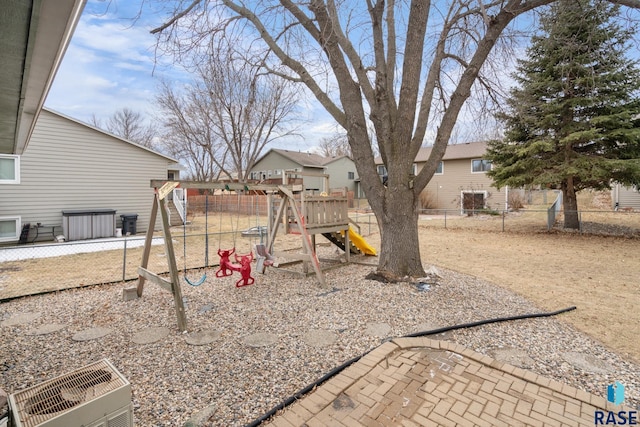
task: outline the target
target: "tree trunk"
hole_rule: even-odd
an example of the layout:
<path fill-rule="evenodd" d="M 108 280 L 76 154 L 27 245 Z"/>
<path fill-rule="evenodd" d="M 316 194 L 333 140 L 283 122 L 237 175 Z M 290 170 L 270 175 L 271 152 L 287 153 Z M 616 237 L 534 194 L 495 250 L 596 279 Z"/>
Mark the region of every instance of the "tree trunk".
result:
<path fill-rule="evenodd" d="M 425 274 L 420 255 L 420 251 L 418 231 L 418 213 L 415 194 L 412 189 L 405 188 L 392 191 L 387 190 L 387 194 L 385 206 L 385 212 L 381 215 L 376 213 L 380 227 L 381 237 L 381 247 L 378 270 L 393 273 L 403 272 L 412 277 L 423 277 Z"/>
<path fill-rule="evenodd" d="M 563 194 L 564 222 L 564 228 L 576 230 L 580 228 L 577 203 L 577 198 L 575 189 L 572 178 L 568 178 L 562 182 L 561 187 Z"/>

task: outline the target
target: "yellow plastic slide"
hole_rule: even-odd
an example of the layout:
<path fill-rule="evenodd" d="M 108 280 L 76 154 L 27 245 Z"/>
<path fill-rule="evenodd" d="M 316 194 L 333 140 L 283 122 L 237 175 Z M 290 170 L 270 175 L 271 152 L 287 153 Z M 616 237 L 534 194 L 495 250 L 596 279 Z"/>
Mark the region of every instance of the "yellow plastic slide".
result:
<path fill-rule="evenodd" d="M 377 256 L 376 250 L 365 241 L 363 237 L 356 232 L 349 228 L 349 238 L 351 242 L 353 242 L 356 247 L 366 255 Z"/>

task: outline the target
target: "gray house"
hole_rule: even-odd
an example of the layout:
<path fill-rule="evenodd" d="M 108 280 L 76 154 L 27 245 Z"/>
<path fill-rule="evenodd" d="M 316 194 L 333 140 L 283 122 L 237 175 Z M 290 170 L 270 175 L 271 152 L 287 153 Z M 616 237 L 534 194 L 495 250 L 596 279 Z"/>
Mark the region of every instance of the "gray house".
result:
<path fill-rule="evenodd" d="M 0 155 L 0 160 L 12 164 L 13 175 L 0 175 L 0 242 L 30 242 L 36 240 L 52 240 L 53 236 L 63 234 L 70 225 L 70 221 L 92 221 L 98 225 L 100 235 L 77 237 L 80 238 L 103 237 L 116 234 L 114 229 L 122 227 L 121 215 L 125 215 L 130 230 L 135 220 L 136 232 L 144 232 L 148 226 L 153 194 L 150 184 L 151 179 L 179 178 L 179 166 L 176 160 L 149 149 L 125 140 L 50 110 L 42 109 L 27 148 L 22 155 Z"/>
<path fill-rule="evenodd" d="M 354 162 L 347 156 L 325 157 L 318 154 L 280 149 L 272 149 L 257 160 L 249 175 L 250 179 L 264 182 L 277 183 L 282 181 L 284 171 L 290 171 L 311 174 L 326 174 L 330 176 L 329 185 L 330 189 L 345 188 L 352 193 L 356 191 L 358 178 Z M 304 183 L 306 188 L 321 192 L 330 190 L 323 187 L 323 177 L 304 176 Z"/>

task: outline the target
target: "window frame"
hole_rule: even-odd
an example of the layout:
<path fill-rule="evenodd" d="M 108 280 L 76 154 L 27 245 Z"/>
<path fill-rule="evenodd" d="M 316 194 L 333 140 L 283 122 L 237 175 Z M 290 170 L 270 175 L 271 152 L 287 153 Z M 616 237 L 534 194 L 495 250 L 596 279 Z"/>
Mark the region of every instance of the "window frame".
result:
<path fill-rule="evenodd" d="M 0 216 L 0 222 L 11 221 L 15 221 L 16 225 L 16 232 L 14 236 L 6 237 L 2 237 L 0 234 L 0 242 L 10 242 L 19 240 L 22 229 L 22 222 L 20 216 Z"/>
<path fill-rule="evenodd" d="M 350 180 L 355 180 L 355 172 L 351 171 L 347 171 L 348 175 L 347 179 Z"/>
<path fill-rule="evenodd" d="M 0 154 L 0 159 L 14 159 L 14 175 L 15 175 L 13 179 L 4 179 L 0 178 L 0 184 L 11 185 L 20 184 L 20 178 L 21 174 L 20 167 L 20 155 L 16 155 Z"/>
<path fill-rule="evenodd" d="M 490 160 L 479 158 L 475 159 L 471 159 L 471 173 L 485 173 L 491 170 L 492 170 L 492 163 Z M 481 166 L 482 164 L 483 166 L 482 170 L 474 170 L 474 163 L 479 161 Z M 484 165 L 489 165 L 488 166 L 488 169 L 485 169 Z"/>
<path fill-rule="evenodd" d="M 483 198 L 483 205 L 481 209 L 488 209 L 488 190 L 460 190 L 460 214 L 463 215 L 467 213 L 467 211 L 464 207 L 464 194 L 482 194 Z M 478 208 L 474 210 L 479 210 Z"/>
<path fill-rule="evenodd" d="M 440 161 L 436 170 L 434 174 L 435 175 L 443 175 L 444 173 L 444 162 L 442 161 Z M 438 172 L 438 169 L 440 169 L 440 172 Z"/>

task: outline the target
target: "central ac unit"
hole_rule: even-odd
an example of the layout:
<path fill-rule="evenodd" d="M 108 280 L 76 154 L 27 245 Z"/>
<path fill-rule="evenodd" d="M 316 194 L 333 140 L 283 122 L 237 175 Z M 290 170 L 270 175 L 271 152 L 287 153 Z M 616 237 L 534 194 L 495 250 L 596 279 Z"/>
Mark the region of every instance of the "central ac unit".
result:
<path fill-rule="evenodd" d="M 9 395 L 10 415 L 9 426 L 24 427 L 133 427 L 133 409 L 131 401 L 131 385 L 113 366 L 106 358 L 92 364 L 26 389 Z"/>

